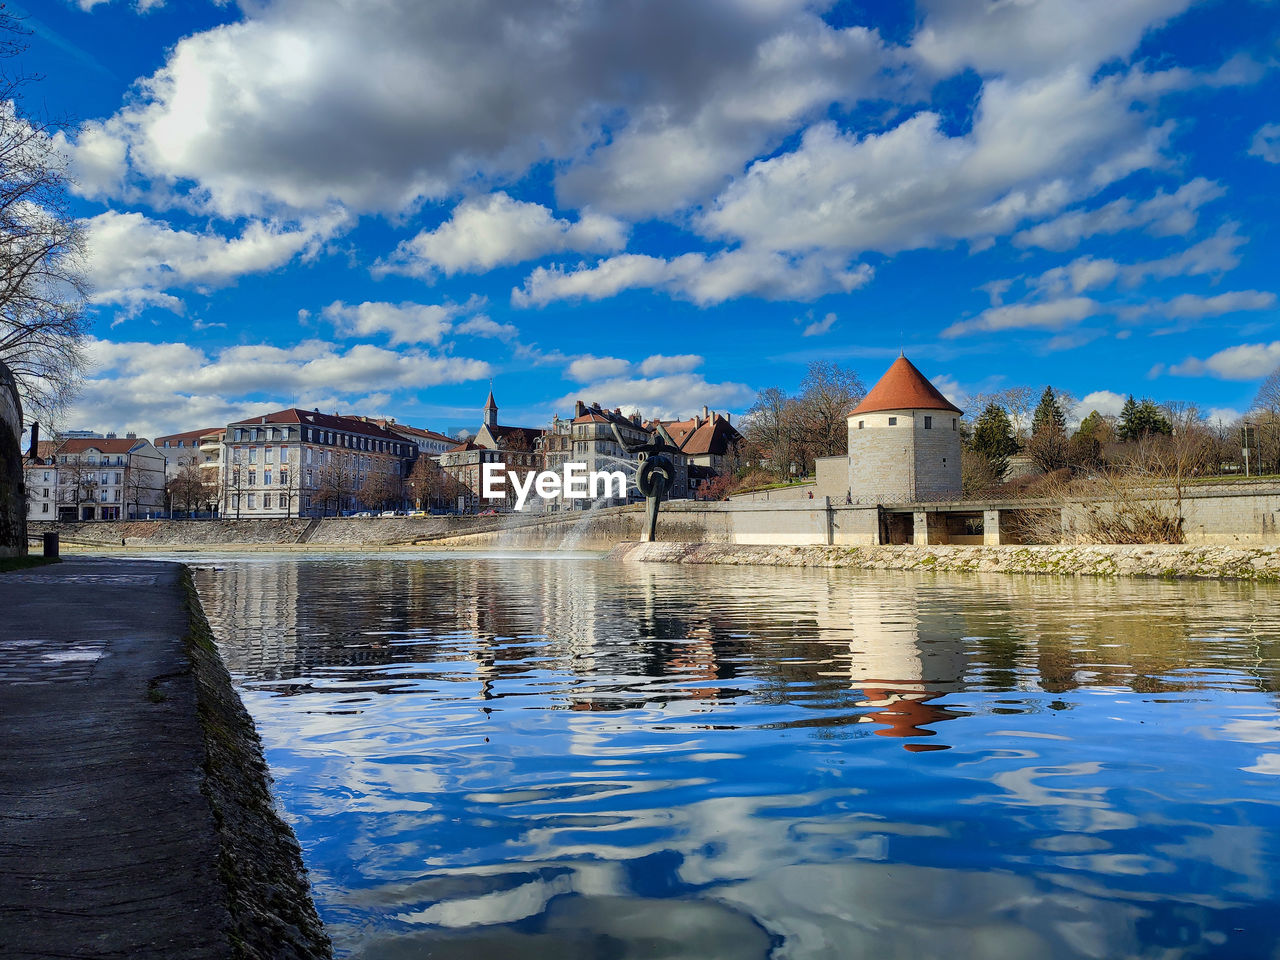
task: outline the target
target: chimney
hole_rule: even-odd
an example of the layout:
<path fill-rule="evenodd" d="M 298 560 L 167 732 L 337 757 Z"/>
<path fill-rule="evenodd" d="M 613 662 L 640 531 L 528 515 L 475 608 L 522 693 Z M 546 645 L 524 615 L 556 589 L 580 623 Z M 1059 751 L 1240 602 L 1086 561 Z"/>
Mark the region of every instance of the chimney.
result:
<path fill-rule="evenodd" d="M 709 417 L 709 413 L 707 405 L 704 404 L 702 410 L 702 419 L 705 420 Z"/>
<path fill-rule="evenodd" d="M 137 439 L 137 435 L 135 431 L 130 431 L 126 433 L 126 439 L 134 440 Z"/>
<path fill-rule="evenodd" d="M 586 409 L 584 403 L 580 400 L 575 400 L 575 418 L 585 415 Z"/>
<path fill-rule="evenodd" d="M 117 434 L 114 432 L 107 432 L 104 439 L 117 439 Z"/>

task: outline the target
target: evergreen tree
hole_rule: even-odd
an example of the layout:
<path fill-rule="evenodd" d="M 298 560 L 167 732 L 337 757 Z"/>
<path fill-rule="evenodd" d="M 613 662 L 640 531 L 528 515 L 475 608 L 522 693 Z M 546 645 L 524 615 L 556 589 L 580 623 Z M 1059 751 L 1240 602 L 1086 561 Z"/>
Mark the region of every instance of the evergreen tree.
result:
<path fill-rule="evenodd" d="M 1122 411 L 1117 433 L 1119 439 L 1125 442 L 1137 441 L 1153 435 L 1171 435 L 1172 425 L 1159 406 L 1149 399 L 1136 402 L 1131 394 Z"/>
<path fill-rule="evenodd" d="M 1066 418 L 1051 386 L 1047 386 L 1033 415 L 1031 435 L 1028 451 L 1033 460 L 1047 473 L 1068 466 L 1068 443 L 1066 431 Z"/>
<path fill-rule="evenodd" d="M 1123 443 L 1137 438 L 1134 433 L 1135 420 L 1138 410 L 1138 405 L 1133 395 L 1130 393 L 1122 409 L 1117 426 L 1117 438 Z"/>
<path fill-rule="evenodd" d="M 993 401 L 986 406 L 974 425 L 972 437 L 970 444 L 972 450 L 986 459 L 997 477 L 1003 477 L 1010 456 L 1018 451 L 1019 447 L 1013 434 L 1011 421 L 1004 409 Z"/>

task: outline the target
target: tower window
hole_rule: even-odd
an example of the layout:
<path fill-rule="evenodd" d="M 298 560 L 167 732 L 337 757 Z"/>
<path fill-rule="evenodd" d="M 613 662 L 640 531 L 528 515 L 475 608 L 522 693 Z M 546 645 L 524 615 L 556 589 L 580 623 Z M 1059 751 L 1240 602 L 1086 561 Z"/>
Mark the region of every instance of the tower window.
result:
<path fill-rule="evenodd" d="M 865 423 L 865 421 L 860 420 L 858 423 L 858 428 L 859 430 L 864 429 Z"/>
<path fill-rule="evenodd" d="M 932 416 L 924 416 L 924 429 L 932 429 Z"/>
<path fill-rule="evenodd" d="M 952 421 L 952 428 L 954 432 L 957 428 L 957 418 L 953 418 Z"/>
<path fill-rule="evenodd" d="M 888 417 L 888 426 L 897 426 L 897 417 Z"/>

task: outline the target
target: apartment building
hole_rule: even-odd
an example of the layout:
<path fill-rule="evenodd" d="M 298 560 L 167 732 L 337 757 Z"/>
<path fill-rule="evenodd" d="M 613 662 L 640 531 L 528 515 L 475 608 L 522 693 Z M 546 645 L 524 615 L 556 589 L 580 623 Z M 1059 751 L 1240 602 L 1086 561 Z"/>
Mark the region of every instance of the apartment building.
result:
<path fill-rule="evenodd" d="M 418 454 L 417 445 L 372 421 L 357 417 L 291 408 L 226 425 L 222 443 L 222 514 L 223 518 L 315 516 L 343 514 L 390 499 L 403 499 L 399 488 Z"/>
<path fill-rule="evenodd" d="M 152 443 L 131 433 L 122 438 L 110 433 L 103 437 L 78 437 L 40 442 L 35 459 L 26 461 L 25 469 L 28 492 L 28 519 L 75 521 L 133 519 L 157 515 L 165 510 L 165 460 Z"/>

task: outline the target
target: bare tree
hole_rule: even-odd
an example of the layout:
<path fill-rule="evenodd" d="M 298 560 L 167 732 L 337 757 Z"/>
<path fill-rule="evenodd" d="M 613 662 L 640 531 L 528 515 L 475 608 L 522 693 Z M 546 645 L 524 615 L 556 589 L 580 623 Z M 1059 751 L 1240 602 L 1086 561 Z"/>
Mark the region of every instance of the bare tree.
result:
<path fill-rule="evenodd" d="M 801 385 L 801 391 L 792 409 L 795 419 L 794 431 L 805 451 L 807 461 L 822 457 L 844 454 L 848 449 L 848 415 L 866 394 L 864 385 L 856 372 L 830 361 L 815 361 L 810 364 Z"/>
<path fill-rule="evenodd" d="M 193 463 L 186 463 L 181 466 L 167 484 L 167 488 L 172 504 L 180 504 L 188 517 L 212 498 L 211 486 L 200 467 Z"/>
<path fill-rule="evenodd" d="M 795 401 L 787 396 L 779 387 L 769 387 L 759 392 L 755 402 L 748 412 L 746 424 L 746 439 L 753 451 L 753 459 L 769 461 L 770 469 L 780 476 L 787 476 L 797 442 L 795 427 Z"/>
<path fill-rule="evenodd" d="M 359 495 L 362 502 L 370 508 L 384 510 L 399 504 L 403 498 L 403 484 L 400 477 L 389 472 L 376 471 L 370 473 L 361 485 Z"/>
<path fill-rule="evenodd" d="M 84 276 L 84 234 L 80 223 L 70 212 L 66 158 L 57 153 L 49 123 L 21 114 L 22 93 L 28 78 L 3 74 L 0 78 L 0 358 L 14 373 L 26 409 L 49 424 L 77 393 L 86 361 L 83 346 L 88 329 L 85 311 L 88 286 Z M 24 48 L 23 31 L 13 15 L 0 8 L 0 58 L 13 56 Z"/>

